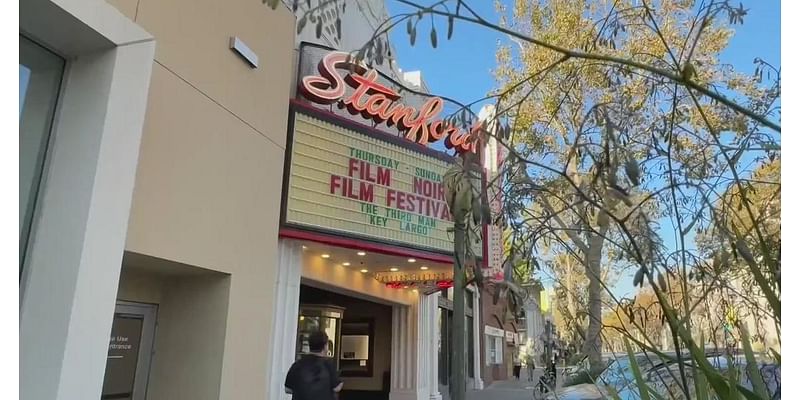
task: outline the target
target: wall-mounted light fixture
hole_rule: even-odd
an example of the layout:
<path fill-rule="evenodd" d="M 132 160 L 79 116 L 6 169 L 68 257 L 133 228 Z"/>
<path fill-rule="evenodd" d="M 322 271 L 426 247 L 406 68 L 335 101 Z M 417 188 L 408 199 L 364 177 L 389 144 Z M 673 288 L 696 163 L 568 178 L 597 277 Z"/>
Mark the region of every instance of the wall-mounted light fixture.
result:
<path fill-rule="evenodd" d="M 239 55 L 253 68 L 258 68 L 258 57 L 242 40 L 237 37 L 231 37 L 230 42 L 230 48 Z"/>

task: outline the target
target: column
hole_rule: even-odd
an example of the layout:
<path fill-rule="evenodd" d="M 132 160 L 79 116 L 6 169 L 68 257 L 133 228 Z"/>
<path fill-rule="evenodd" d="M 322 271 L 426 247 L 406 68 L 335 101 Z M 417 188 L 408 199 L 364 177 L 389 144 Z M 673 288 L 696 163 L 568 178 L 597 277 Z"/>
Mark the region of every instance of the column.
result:
<path fill-rule="evenodd" d="M 391 366 L 391 381 L 390 400 L 407 400 L 416 399 L 416 385 L 417 377 L 416 366 L 417 339 L 416 324 L 418 303 L 413 306 L 394 306 L 392 313 L 392 343 Z"/>
<path fill-rule="evenodd" d="M 292 398 L 283 391 L 286 373 L 294 361 L 299 307 L 300 277 L 302 266 L 302 245 L 296 241 L 281 239 L 279 241 L 276 285 L 274 291 L 275 297 L 273 311 L 271 345 L 272 352 L 268 380 L 268 399 L 283 399 L 287 400 Z"/>
<path fill-rule="evenodd" d="M 102 388 L 121 266 L 125 245 L 155 45 L 152 37 L 105 2 L 71 2 L 29 1 L 20 3 L 20 28 L 47 42 L 71 60 L 64 79 L 58 114 L 53 125 L 53 140 L 38 201 L 38 209 L 20 282 L 19 337 L 19 399 L 99 399 Z"/>
<path fill-rule="evenodd" d="M 482 323 L 481 319 L 482 315 L 482 309 L 480 306 L 480 290 L 476 289 L 472 291 L 473 299 L 473 333 L 474 361 L 473 359 L 475 375 L 473 385 L 473 389 L 482 390 L 484 386 L 481 374 L 483 370 L 481 361 L 482 353 L 480 344 L 483 333 Z"/>
<path fill-rule="evenodd" d="M 438 379 L 436 365 L 438 358 L 437 348 L 438 337 L 435 333 L 434 328 L 437 324 L 438 292 L 436 294 L 428 295 L 420 293 L 419 298 L 417 325 L 417 365 L 416 369 L 417 389 L 417 393 L 416 398 L 421 400 L 436 399 L 441 399 L 441 395 L 438 392 Z"/>
<path fill-rule="evenodd" d="M 438 303 L 441 292 L 437 292 L 429 296 L 430 304 L 433 310 L 433 318 L 432 325 L 429 330 L 432 343 L 432 348 L 429 375 L 429 380 L 431 385 L 430 396 L 429 395 L 430 400 L 441 400 L 443 395 L 439 392 L 438 375 L 438 341 L 440 337 L 439 322 L 440 317 Z"/>
<path fill-rule="evenodd" d="M 424 293 L 419 293 L 418 301 L 417 314 L 416 347 L 417 360 L 416 371 L 416 399 L 428 399 L 430 388 L 429 375 L 428 371 L 430 368 L 429 362 L 431 351 L 431 343 L 430 338 L 426 335 L 430 325 L 431 316 L 429 306 L 430 301 Z"/>

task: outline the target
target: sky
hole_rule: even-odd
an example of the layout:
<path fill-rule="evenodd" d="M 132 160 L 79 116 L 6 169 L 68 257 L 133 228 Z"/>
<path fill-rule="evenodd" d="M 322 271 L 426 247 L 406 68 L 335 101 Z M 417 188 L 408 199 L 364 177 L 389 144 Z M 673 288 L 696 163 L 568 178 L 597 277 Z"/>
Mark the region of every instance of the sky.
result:
<path fill-rule="evenodd" d="M 494 86 L 492 71 L 496 64 L 495 53 L 499 43 L 508 43 L 508 39 L 503 35 L 483 27 L 462 22 L 456 22 L 452 39 L 448 41 L 443 36 L 447 26 L 437 20 L 439 36 L 437 49 L 432 48 L 429 38 L 429 23 L 418 31 L 416 45 L 411 46 L 403 24 L 391 34 L 391 41 L 395 47 L 398 64 L 403 71 L 421 70 L 424 79 L 432 93 L 450 97 L 462 103 L 469 103 L 486 95 Z M 733 66 L 735 70 L 746 73 L 752 73 L 755 67 L 753 60 L 758 57 L 779 68 L 781 63 L 780 44 L 780 0 L 750 0 L 741 2 L 748 11 L 744 25 L 737 25 L 735 34 L 720 60 Z M 478 13 L 489 21 L 498 22 L 493 0 L 467 0 L 468 4 Z M 631 276 L 621 276 L 614 290 L 616 296 L 630 296 L 634 294 Z M 408 10 L 394 0 L 387 0 L 389 16 Z M 505 0 L 506 5 L 514 3 Z M 664 230 L 672 226 L 662 226 Z M 673 235 L 664 235 L 669 239 Z M 472 110 L 477 112 L 479 107 Z"/>

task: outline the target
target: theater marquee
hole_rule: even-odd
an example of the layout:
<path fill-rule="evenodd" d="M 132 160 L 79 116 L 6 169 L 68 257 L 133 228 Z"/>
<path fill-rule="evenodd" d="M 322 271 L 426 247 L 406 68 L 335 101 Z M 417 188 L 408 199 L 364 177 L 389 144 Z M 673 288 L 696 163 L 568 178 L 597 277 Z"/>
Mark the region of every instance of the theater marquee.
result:
<path fill-rule="evenodd" d="M 375 70 L 351 66 L 345 54 L 306 44 L 301 49 L 298 83 L 298 96 L 292 104 L 282 211 L 283 235 L 296 231 L 327 236 L 319 239 L 364 240 L 391 247 L 387 251 L 399 247 L 439 254 L 443 263 L 453 254 L 452 218 L 445 200 L 443 176 L 455 161 L 453 157 L 429 147 L 432 142 L 442 140 L 446 147 L 459 152 L 476 150 L 469 131 L 441 120 L 439 113 L 452 105 L 439 98 L 415 95 Z M 472 245 L 474 254 L 482 256 L 481 227 L 477 227 Z"/>
<path fill-rule="evenodd" d="M 453 243 L 452 234 L 447 231 L 454 226 L 444 197 L 443 174 L 451 167 L 448 161 L 419 152 L 411 151 L 396 144 L 328 122 L 297 111 L 294 115 L 294 127 L 285 216 L 285 224 L 331 233 L 335 233 L 418 249 L 429 250 L 441 253 L 452 253 Z"/>

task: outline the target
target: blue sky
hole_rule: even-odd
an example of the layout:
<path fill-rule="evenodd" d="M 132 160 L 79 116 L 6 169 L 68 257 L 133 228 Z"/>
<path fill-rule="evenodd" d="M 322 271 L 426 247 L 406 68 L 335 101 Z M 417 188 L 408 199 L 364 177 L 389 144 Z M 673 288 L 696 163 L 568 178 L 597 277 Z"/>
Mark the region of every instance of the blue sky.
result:
<path fill-rule="evenodd" d="M 442 37 L 447 28 L 443 22 L 436 21 L 439 34 L 438 47 L 433 49 L 428 38 L 428 23 L 424 24 L 425 28 L 418 31 L 416 45 L 411 47 L 403 24 L 390 35 L 395 47 L 399 66 L 405 71 L 421 70 L 424 79 L 433 93 L 443 95 L 467 104 L 486 95 L 494 86 L 492 70 L 495 66 L 495 52 L 499 43 L 507 43 L 507 38 L 503 35 L 479 26 L 461 22 L 456 22 L 453 38 L 449 41 Z M 744 24 L 736 26 L 736 32 L 729 46 L 722 55 L 722 62 L 732 64 L 739 72 L 752 73 L 754 69 L 753 58 L 759 57 L 777 67 L 781 65 L 780 42 L 780 0 L 761 0 L 757 1 L 741 1 L 749 11 Z M 495 22 L 499 20 L 492 0 L 467 0 L 468 4 L 486 19 Z M 629 295 L 633 293 L 630 277 L 622 276 L 615 289 L 616 295 Z M 407 9 L 395 1 L 388 0 L 389 15 L 394 15 Z M 670 225 L 662 228 L 670 230 Z M 665 235 L 669 240 L 671 235 Z"/>

